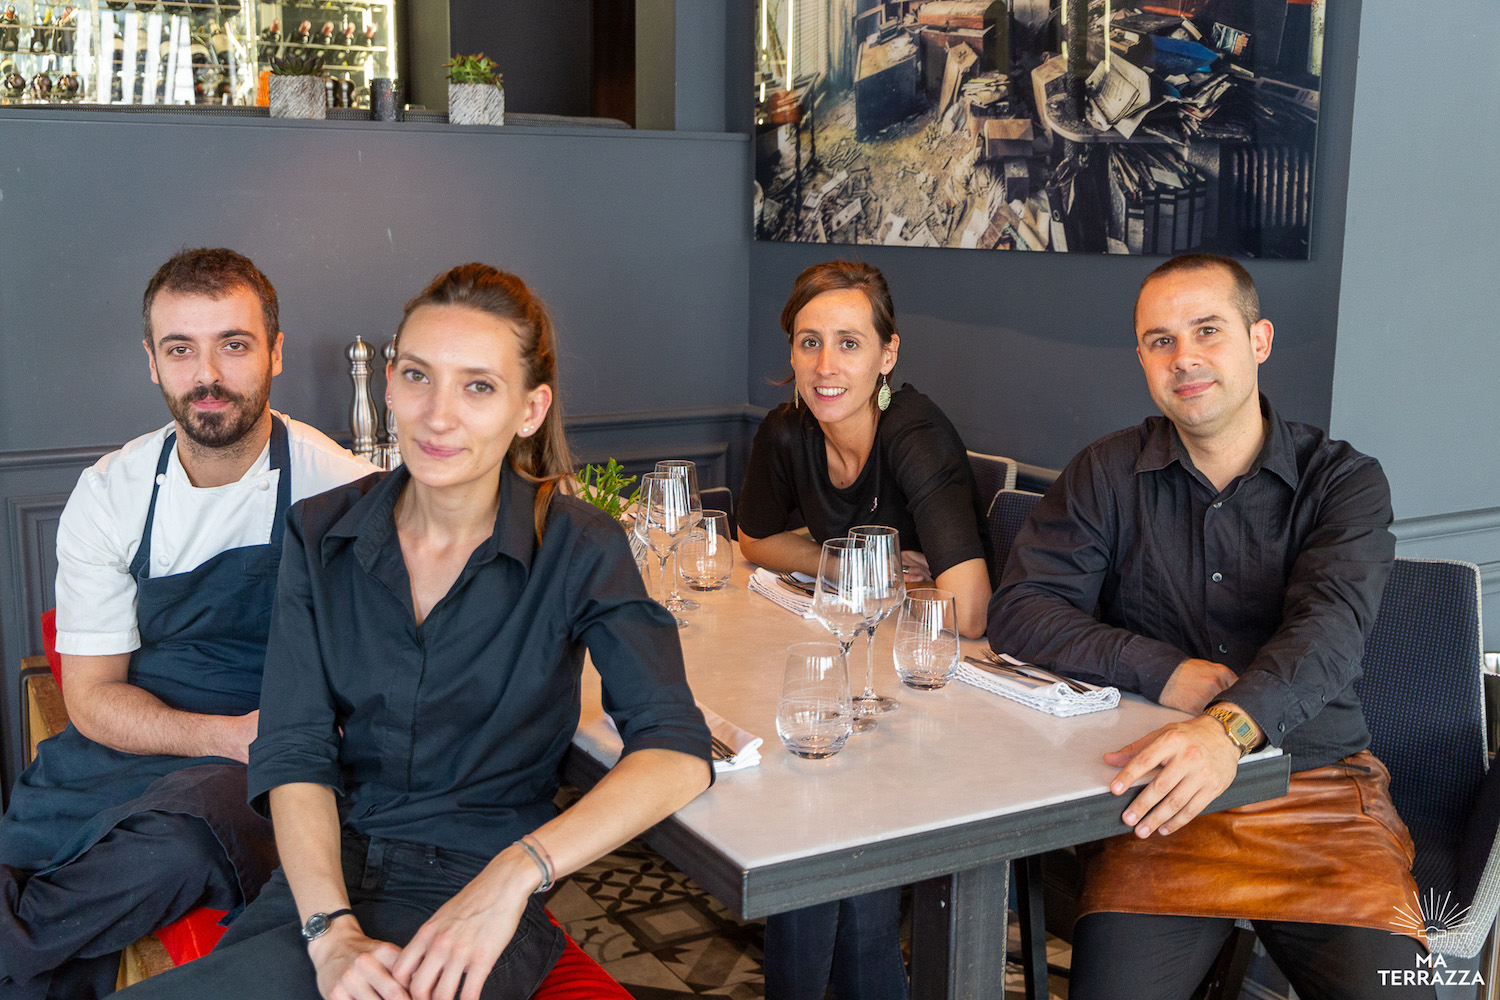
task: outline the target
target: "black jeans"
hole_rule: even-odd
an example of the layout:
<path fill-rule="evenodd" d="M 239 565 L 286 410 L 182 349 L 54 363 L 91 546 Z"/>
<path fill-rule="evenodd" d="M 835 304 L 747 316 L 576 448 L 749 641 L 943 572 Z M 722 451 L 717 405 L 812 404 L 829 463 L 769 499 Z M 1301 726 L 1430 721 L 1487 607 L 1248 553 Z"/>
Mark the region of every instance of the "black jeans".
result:
<path fill-rule="evenodd" d="M 770 916 L 766 923 L 764 963 L 766 1000 L 823 1000 L 831 981 L 836 1000 L 906 1000 L 907 978 L 899 943 L 900 891 L 897 887 Z"/>
<path fill-rule="evenodd" d="M 79 858 L 42 876 L 0 865 L 0 1000 L 41 1000 L 48 997 L 87 1000 L 113 993 L 118 976 L 121 949 L 199 906 L 229 910 L 239 905 L 240 893 L 234 869 L 207 823 L 197 817 L 152 811 L 129 816 Z"/>
<path fill-rule="evenodd" d="M 131 987 L 131 1000 L 159 997 L 192 1000 L 210 996 L 318 1000 L 315 971 L 300 934 L 298 912 L 283 871 L 278 868 L 260 895 L 230 928 L 212 954 Z M 404 946 L 430 916 L 478 874 L 489 859 L 411 843 L 345 835 L 343 843 L 343 870 L 351 904 L 365 935 Z M 539 895 L 530 898 L 515 933 L 487 979 L 481 996 L 486 1000 L 524 1000 L 532 994 L 560 955 L 566 942 L 561 931 L 550 922 Z"/>
<path fill-rule="evenodd" d="M 1080 919 L 1075 927 L 1069 993 L 1071 1000 L 1165 1000 L 1188 997 L 1204 977 L 1235 924 L 1231 919 L 1095 912 Z M 1398 986 L 1402 970 L 1414 970 L 1425 949 L 1410 937 L 1381 930 L 1334 925 L 1281 921 L 1254 921 L 1255 931 L 1301 1000 L 1434 998 L 1433 986 Z M 1394 970 L 1396 977 L 1381 977 L 1381 970 Z"/>

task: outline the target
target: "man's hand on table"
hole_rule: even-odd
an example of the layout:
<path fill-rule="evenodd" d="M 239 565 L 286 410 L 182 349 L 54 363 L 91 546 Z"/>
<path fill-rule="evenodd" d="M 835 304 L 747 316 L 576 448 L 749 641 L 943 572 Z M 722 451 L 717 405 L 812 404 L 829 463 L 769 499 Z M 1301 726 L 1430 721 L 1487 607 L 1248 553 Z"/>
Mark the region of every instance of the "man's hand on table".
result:
<path fill-rule="evenodd" d="M 1239 678 L 1229 667 L 1209 660 L 1190 658 L 1180 663 L 1168 679 L 1159 699 L 1159 704 L 1193 714 L 1202 713 L 1212 701 Z"/>
<path fill-rule="evenodd" d="M 1123 821 L 1133 826 L 1135 834 L 1143 839 L 1155 832 L 1166 835 L 1183 827 L 1200 813 L 1233 782 L 1241 753 L 1220 721 L 1205 715 L 1165 726 L 1102 758 L 1109 765 L 1123 767 L 1110 784 L 1111 793 L 1121 796 L 1138 780 L 1158 766 L 1161 770 L 1135 797 L 1123 814 Z"/>

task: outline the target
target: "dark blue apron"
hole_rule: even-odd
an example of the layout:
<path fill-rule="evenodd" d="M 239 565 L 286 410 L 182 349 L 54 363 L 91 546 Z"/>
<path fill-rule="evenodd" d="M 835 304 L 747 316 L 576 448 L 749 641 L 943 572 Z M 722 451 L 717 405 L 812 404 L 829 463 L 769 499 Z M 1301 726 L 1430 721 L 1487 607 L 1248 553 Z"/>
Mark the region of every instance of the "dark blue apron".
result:
<path fill-rule="evenodd" d="M 36 760 L 19 777 L 0 828 L 0 863 L 27 870 L 51 871 L 80 856 L 128 816 L 148 811 L 194 815 L 208 822 L 234 866 L 245 898 L 252 899 L 277 864 L 271 825 L 247 806 L 245 766 L 219 757 L 191 758 L 123 753 L 88 740 L 70 724 L 62 733 L 40 744 Z M 192 571 L 155 579 L 148 576 L 156 502 L 176 436 L 169 435 L 162 449 L 142 539 L 129 570 L 137 583 L 137 619 L 141 645 L 130 660 L 129 680 L 176 709 L 206 714 L 239 715 L 257 709 L 291 483 L 286 425 L 273 416 L 269 466 L 280 471 L 274 526 L 268 543 L 223 551 Z"/>

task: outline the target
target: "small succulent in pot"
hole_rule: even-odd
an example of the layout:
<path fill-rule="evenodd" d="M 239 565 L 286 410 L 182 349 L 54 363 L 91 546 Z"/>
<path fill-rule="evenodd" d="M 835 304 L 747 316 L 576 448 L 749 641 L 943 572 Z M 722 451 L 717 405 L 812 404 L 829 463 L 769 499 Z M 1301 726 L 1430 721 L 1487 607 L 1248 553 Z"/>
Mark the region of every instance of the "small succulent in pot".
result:
<path fill-rule="evenodd" d="M 320 77 L 323 72 L 324 60 L 321 54 L 295 49 L 274 56 L 270 59 L 272 76 L 302 76 Z"/>
<path fill-rule="evenodd" d="M 449 122 L 456 124 L 503 125 L 504 103 L 503 80 L 496 63 L 481 53 L 474 55 L 455 55 L 446 65 L 449 81 Z"/>
<path fill-rule="evenodd" d="M 269 85 L 270 113 L 272 117 L 319 119 L 326 118 L 327 92 L 322 75 L 323 61 L 321 54 L 292 50 L 272 57 Z"/>

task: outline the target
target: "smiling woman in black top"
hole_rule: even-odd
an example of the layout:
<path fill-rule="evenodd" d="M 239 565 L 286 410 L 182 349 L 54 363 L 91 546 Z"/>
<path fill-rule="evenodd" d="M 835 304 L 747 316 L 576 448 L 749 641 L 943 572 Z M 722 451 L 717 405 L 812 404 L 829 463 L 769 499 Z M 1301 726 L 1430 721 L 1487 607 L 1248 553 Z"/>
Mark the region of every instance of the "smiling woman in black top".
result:
<path fill-rule="evenodd" d="M 893 393 L 888 382 L 900 347 L 888 285 L 877 268 L 858 262 L 838 261 L 809 266 L 798 278 L 780 317 L 790 342 L 794 400 L 768 413 L 755 438 L 741 494 L 739 525 L 741 549 L 748 560 L 773 570 L 817 573 L 822 541 L 844 536 L 852 526 L 876 524 L 897 528 L 910 585 L 926 578 L 955 593 L 959 630 L 968 637 L 983 635 L 991 582 L 982 526 L 984 518 L 962 440 L 936 405 L 908 385 Z M 892 888 L 771 916 L 766 926 L 765 965 L 767 1000 L 822 1000 L 831 982 L 838 1000 L 904 1000 L 908 990 L 899 940 L 899 888 Z M 796 512 L 806 524 L 808 535 L 788 529 Z"/>
<path fill-rule="evenodd" d="M 443 274 L 408 306 L 387 378 L 405 467 L 305 501 L 291 510 L 266 667 L 259 735 L 250 752 L 250 793 L 262 807 L 268 795 L 283 867 L 209 957 L 142 984 L 145 995 L 196 996 L 209 981 L 253 980 L 259 996 L 420 997 L 528 997 L 563 946 L 535 892 L 654 824 L 691 799 L 711 781 L 708 733 L 686 684 L 676 629 L 669 614 L 647 597 L 624 535 L 604 513 L 556 490 L 571 468 L 555 402 L 555 349 L 545 309 L 518 278 L 472 263 Z M 584 647 L 602 675 L 604 703 L 623 735 L 623 757 L 604 780 L 560 817 L 552 806 L 558 766 L 576 728 Z"/>
<path fill-rule="evenodd" d="M 901 345 L 888 286 L 878 269 L 858 261 L 833 261 L 810 266 L 798 278 L 780 317 L 790 343 L 794 398 L 767 415 L 755 439 L 740 497 L 739 525 L 741 549 L 748 560 L 772 570 L 816 574 L 822 541 L 843 536 L 853 525 L 878 524 L 898 528 L 911 582 L 928 578 L 955 594 L 960 631 L 967 637 L 983 636 L 991 585 L 982 526 L 985 520 L 961 438 L 938 407 L 909 385 L 893 392 L 888 381 Z M 811 538 L 786 529 L 794 511 L 801 514 Z"/>

